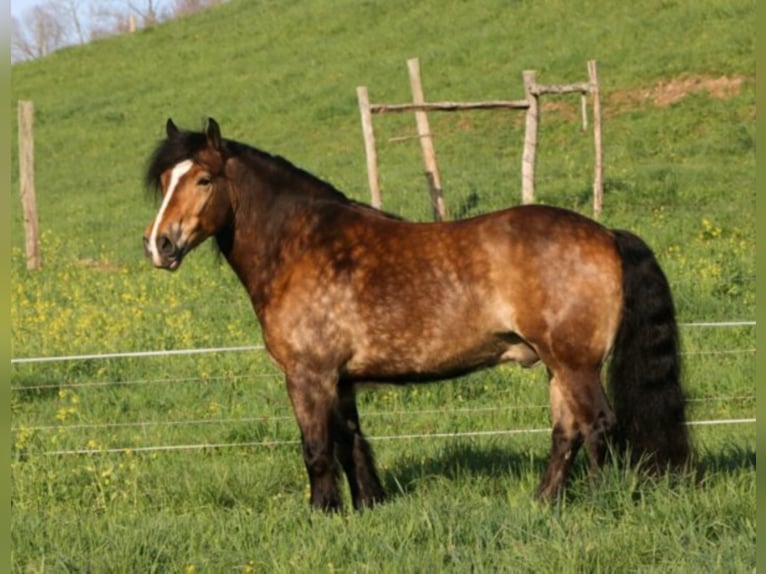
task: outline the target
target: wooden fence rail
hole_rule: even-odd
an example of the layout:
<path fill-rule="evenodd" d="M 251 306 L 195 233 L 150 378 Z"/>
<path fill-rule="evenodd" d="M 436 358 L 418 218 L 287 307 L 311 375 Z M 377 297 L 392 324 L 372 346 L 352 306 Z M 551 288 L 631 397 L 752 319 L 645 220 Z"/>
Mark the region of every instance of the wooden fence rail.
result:
<path fill-rule="evenodd" d="M 601 132 L 601 119 L 596 61 L 587 62 L 589 79 L 585 82 L 557 85 L 537 84 L 535 71 L 529 70 L 522 72 L 525 98 L 521 100 L 498 100 L 467 102 L 425 102 L 420 72 L 419 59 L 407 60 L 413 103 L 394 104 L 370 103 L 367 86 L 358 86 L 357 93 L 367 162 L 368 180 L 373 206 L 380 209 L 382 202 L 372 115 L 402 112 L 415 112 L 418 138 L 421 144 L 426 177 L 435 221 L 447 219 L 447 211 L 437 164 L 433 140 L 426 113 L 430 111 L 448 111 L 507 109 L 517 109 L 526 111 L 524 142 L 521 171 L 522 203 L 533 203 L 535 196 L 535 171 L 540 110 L 539 99 L 541 95 L 580 93 L 582 101 L 583 130 L 587 129 L 587 95 L 591 95 L 593 108 L 594 142 L 595 153 L 594 164 L 593 204 L 594 216 L 598 217 L 602 211 L 603 193 L 603 166 Z M 396 140 L 412 139 L 407 137 Z"/>
<path fill-rule="evenodd" d="M 418 111 L 452 111 L 486 109 L 526 109 L 530 106 L 527 100 L 506 101 L 500 100 L 493 101 L 467 102 L 442 102 L 420 103 L 392 104 L 370 104 L 370 110 L 372 114 L 391 112 Z"/>

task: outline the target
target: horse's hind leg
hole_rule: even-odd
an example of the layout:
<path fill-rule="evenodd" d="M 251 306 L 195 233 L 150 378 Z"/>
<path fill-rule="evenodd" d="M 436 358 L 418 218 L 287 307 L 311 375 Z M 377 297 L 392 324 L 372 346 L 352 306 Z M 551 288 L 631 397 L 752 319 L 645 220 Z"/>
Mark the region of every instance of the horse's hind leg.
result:
<path fill-rule="evenodd" d="M 336 444 L 336 453 L 348 479 L 352 499 L 355 508 L 360 509 L 384 501 L 385 493 L 377 474 L 371 448 L 361 432 L 354 389 L 351 383 L 340 387 L 337 405 L 333 422 L 333 433 Z"/>
<path fill-rule="evenodd" d="M 602 467 L 606 458 L 607 446 L 607 436 L 615 424 L 616 420 L 614 413 L 609 403 L 599 377 L 594 382 L 588 386 L 588 407 L 585 411 L 588 413 L 583 422 L 583 431 L 585 435 L 585 445 L 589 460 L 591 476 L 595 474 Z"/>
<path fill-rule="evenodd" d="M 565 485 L 574 459 L 581 446 L 585 444 L 592 472 L 600 468 L 604 460 L 606 448 L 606 433 L 615 420 L 599 378 L 599 370 L 595 368 L 577 372 L 560 370 L 552 374 L 550 381 L 550 392 L 552 420 L 553 424 L 551 455 L 549 465 L 538 490 L 538 497 L 542 499 L 552 498 L 559 494 Z"/>
<path fill-rule="evenodd" d="M 335 454 L 332 433 L 332 423 L 335 400 L 335 387 L 337 379 L 306 375 L 301 376 L 287 375 L 287 388 L 301 433 L 303 456 L 310 482 L 312 507 L 329 511 L 339 509 L 342 505 L 337 483 Z"/>
<path fill-rule="evenodd" d="M 549 464 L 537 491 L 538 499 L 548 499 L 556 497 L 563 489 L 574 458 L 582 444 L 583 439 L 577 425 L 567 397 L 567 391 L 564 387 L 564 383 L 558 375 L 551 374 L 549 385 L 552 421 L 552 443 Z"/>

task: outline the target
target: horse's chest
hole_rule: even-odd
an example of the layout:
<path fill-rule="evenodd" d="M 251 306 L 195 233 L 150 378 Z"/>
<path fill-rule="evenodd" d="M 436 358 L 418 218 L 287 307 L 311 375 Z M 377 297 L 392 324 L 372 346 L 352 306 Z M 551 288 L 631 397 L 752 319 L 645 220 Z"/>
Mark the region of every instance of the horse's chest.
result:
<path fill-rule="evenodd" d="M 337 362 L 349 353 L 349 346 L 353 339 L 356 320 L 354 310 L 355 306 L 348 291 L 341 288 L 337 285 L 322 286 L 317 284 L 311 289 L 292 290 L 277 297 L 273 296 L 261 314 L 261 325 L 265 342 L 271 353 L 280 364 L 303 357 L 309 357 L 312 361 Z"/>

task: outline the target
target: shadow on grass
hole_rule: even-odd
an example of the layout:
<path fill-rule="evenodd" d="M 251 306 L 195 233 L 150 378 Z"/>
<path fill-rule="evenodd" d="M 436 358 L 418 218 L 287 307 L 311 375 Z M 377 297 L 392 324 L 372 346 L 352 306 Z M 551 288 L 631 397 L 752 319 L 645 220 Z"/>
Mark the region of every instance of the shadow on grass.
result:
<path fill-rule="evenodd" d="M 527 486 L 531 475 L 535 486 L 542 477 L 548 463 L 547 451 L 534 452 L 498 446 L 481 446 L 469 444 L 455 444 L 446 446 L 437 453 L 419 457 L 417 452 L 402 454 L 382 477 L 386 491 L 390 497 L 394 498 L 416 492 L 425 481 L 441 478 L 452 481 L 459 481 L 471 477 L 486 477 L 507 478 Z M 754 446 L 727 445 L 721 449 L 699 452 L 694 465 L 692 481 L 703 487 L 705 480 L 749 470 L 756 471 L 756 452 Z M 600 481 L 592 482 L 589 478 L 587 459 L 581 452 L 573 464 L 570 474 L 570 484 L 577 483 L 580 487 L 568 488 L 565 496 L 569 500 L 583 494 L 582 487 L 598 485 Z M 655 482 L 647 475 L 646 480 L 630 481 L 627 476 L 635 475 L 636 469 L 627 467 L 625 460 L 613 460 L 608 462 L 602 472 L 624 477 L 626 488 L 639 490 Z M 683 476 L 676 477 L 669 482 L 676 487 L 690 484 Z"/>
<path fill-rule="evenodd" d="M 754 445 L 745 446 L 732 444 L 728 444 L 715 452 L 705 451 L 697 454 L 697 462 L 696 467 L 697 475 L 701 478 L 717 474 L 729 474 L 743 470 L 756 470 L 756 453 Z"/>
<path fill-rule="evenodd" d="M 387 492 L 391 497 L 395 497 L 408 494 L 417 490 L 422 482 L 436 478 L 442 478 L 455 481 L 471 477 L 484 476 L 502 478 L 510 477 L 521 483 L 530 473 L 536 477 L 541 477 L 547 465 L 547 456 L 540 456 L 527 450 L 521 451 L 499 446 L 480 446 L 469 444 L 450 444 L 434 455 L 423 456 L 414 451 L 402 455 L 382 477 Z"/>

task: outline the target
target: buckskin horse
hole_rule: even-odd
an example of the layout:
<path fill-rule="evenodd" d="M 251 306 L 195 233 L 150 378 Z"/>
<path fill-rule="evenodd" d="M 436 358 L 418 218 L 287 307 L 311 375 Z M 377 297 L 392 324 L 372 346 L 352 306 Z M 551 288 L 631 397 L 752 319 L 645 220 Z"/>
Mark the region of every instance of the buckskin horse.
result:
<path fill-rule="evenodd" d="M 261 327 L 266 350 L 285 374 L 287 391 L 300 429 L 303 456 L 310 483 L 312 506 L 329 511 L 342 506 L 335 469 L 338 462 L 347 476 L 354 508 L 363 508 L 385 500 L 385 494 L 359 420 L 354 391 L 363 383 L 405 383 L 443 380 L 513 360 L 526 367 L 542 362 L 548 371 L 552 429 L 551 457 L 536 494 L 541 500 L 554 498 L 563 490 L 575 455 L 584 444 L 592 472 L 603 466 L 611 440 L 616 452 L 630 452 L 630 460 L 658 472 L 684 467 L 690 455 L 680 374 L 678 332 L 670 287 L 655 257 L 643 240 L 630 232 L 610 229 L 575 212 L 549 206 L 525 205 L 453 222 L 411 223 L 350 199 L 334 187 L 280 157 L 222 137 L 218 123 L 210 117 L 203 132 L 180 130 L 169 118 L 165 136 L 149 158 L 145 182 L 162 196 L 160 209 L 144 235 L 145 252 L 155 267 L 176 271 L 187 253 L 211 236 L 248 293 Z M 601 382 L 601 372 L 607 360 L 611 405 Z"/>

